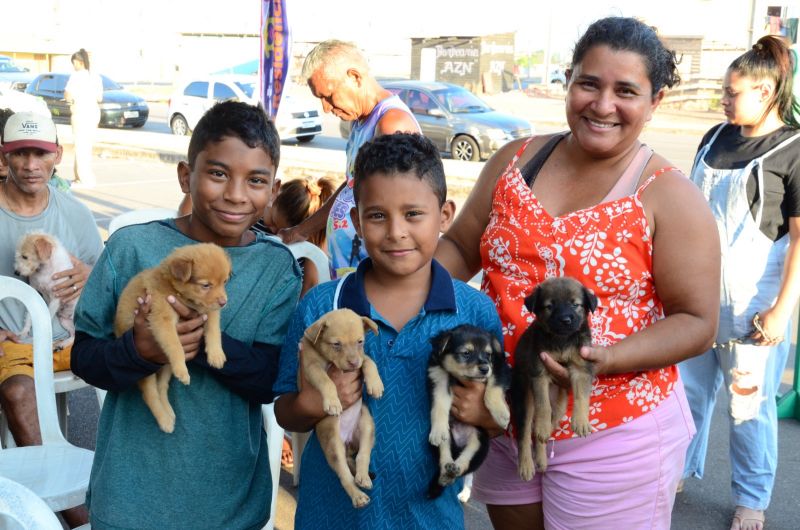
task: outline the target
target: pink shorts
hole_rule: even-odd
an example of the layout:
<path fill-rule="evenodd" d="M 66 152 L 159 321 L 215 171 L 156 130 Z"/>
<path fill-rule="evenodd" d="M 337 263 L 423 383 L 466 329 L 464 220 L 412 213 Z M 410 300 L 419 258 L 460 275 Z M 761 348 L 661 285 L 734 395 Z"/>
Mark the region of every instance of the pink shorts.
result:
<path fill-rule="evenodd" d="M 583 528 L 598 528 L 598 521 L 606 528 L 645 529 L 669 529 L 676 488 L 683 470 L 686 451 L 695 430 L 682 383 L 679 379 L 669 398 L 654 410 L 630 422 L 608 430 L 596 432 L 587 437 L 547 442 L 549 460 L 547 472 L 536 474 L 530 482 L 521 481 L 517 472 L 517 447 L 515 441 L 506 437 L 493 438 L 488 458 L 475 473 L 471 498 L 489 505 L 518 505 L 542 503 L 546 528 L 572 530 Z"/>

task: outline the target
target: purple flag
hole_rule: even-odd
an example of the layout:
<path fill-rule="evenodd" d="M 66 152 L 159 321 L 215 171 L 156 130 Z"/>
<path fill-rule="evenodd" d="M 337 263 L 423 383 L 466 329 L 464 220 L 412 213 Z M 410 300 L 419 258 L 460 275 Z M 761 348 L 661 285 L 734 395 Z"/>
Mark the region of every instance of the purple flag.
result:
<path fill-rule="evenodd" d="M 261 97 L 263 105 L 268 115 L 274 119 L 277 113 L 284 87 L 288 74 L 290 52 L 289 51 L 290 37 L 286 11 L 286 0 L 262 0 L 261 21 L 261 58 L 259 68 L 259 73 L 261 81 Z"/>

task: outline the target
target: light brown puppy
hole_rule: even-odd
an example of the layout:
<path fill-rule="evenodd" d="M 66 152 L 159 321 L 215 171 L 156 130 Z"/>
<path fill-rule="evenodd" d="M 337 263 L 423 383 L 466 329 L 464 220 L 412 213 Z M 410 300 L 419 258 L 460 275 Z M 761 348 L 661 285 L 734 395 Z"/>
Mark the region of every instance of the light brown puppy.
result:
<path fill-rule="evenodd" d="M 115 317 L 115 333 L 117 338 L 134 326 L 134 312 L 138 307 L 137 298 L 144 298 L 147 294 L 151 295 L 151 305 L 147 321 L 152 334 L 169 361 L 155 374 L 144 378 L 138 382 L 144 401 L 150 409 L 162 431 L 169 433 L 174 432 L 175 414 L 168 400 L 167 392 L 171 374 L 188 386 L 190 379 L 183 349 L 176 328 L 179 319 L 178 315 L 166 299 L 171 295 L 188 307 L 208 317 L 204 330 L 205 351 L 209 365 L 221 369 L 226 359 L 222 346 L 220 323 L 220 311 L 227 301 L 225 286 L 231 274 L 231 262 L 226 252 L 220 247 L 210 242 L 179 247 L 155 267 L 142 271 L 132 278 L 120 295 Z"/>
<path fill-rule="evenodd" d="M 576 280 L 568 277 L 546 279 L 525 300 L 525 307 L 537 317 L 520 338 L 515 353 L 515 362 L 512 373 L 512 408 L 517 428 L 517 439 L 519 450 L 518 471 L 522 480 L 531 480 L 535 473 L 534 462 L 541 472 L 547 469 L 546 443 L 566 410 L 568 395 L 566 390 L 556 386 L 540 357 L 541 352 L 545 352 L 568 369 L 574 399 L 571 423 L 573 432 L 582 437 L 590 434 L 589 407 L 595 365 L 579 356 L 581 347 L 592 344 L 588 315 L 597 308 L 597 297 Z M 533 433 L 534 437 L 535 456 L 531 454 L 531 439 Z M 551 407 L 551 390 L 558 395 Z"/>
<path fill-rule="evenodd" d="M 344 411 L 338 397 L 335 385 L 326 372 L 330 363 L 344 371 L 361 370 L 368 395 L 380 399 L 384 390 L 375 362 L 364 354 L 364 340 L 367 329 L 378 334 L 378 327 L 370 318 L 360 316 L 347 308 L 328 312 L 306 329 L 302 341 L 302 369 L 306 380 L 322 394 L 323 408 L 328 416 L 317 423 L 315 430 L 323 451 L 330 466 L 336 473 L 356 509 L 366 506 L 371 499 L 356 486 L 370 489 L 372 485 L 369 469 L 371 451 L 374 445 L 374 421 L 366 405 L 360 400 Z"/>

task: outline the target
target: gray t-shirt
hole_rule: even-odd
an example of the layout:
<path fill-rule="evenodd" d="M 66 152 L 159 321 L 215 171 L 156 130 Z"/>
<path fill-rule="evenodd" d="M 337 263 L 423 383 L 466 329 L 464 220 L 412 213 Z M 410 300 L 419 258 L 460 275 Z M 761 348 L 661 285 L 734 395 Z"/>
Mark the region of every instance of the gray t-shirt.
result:
<path fill-rule="evenodd" d="M 42 213 L 29 217 L 20 216 L 4 208 L 0 208 L 0 275 L 17 277 L 14 273 L 14 254 L 17 243 L 21 237 L 29 232 L 39 230 L 53 235 L 61 241 L 69 253 L 88 265 L 93 267 L 103 250 L 103 244 L 93 217 L 89 209 L 75 198 L 49 186 L 50 193 L 47 207 Z M 24 305 L 15 300 L 7 299 L 0 302 L 0 329 L 19 332 L 24 325 L 25 315 Z M 53 321 L 53 341 L 67 338 L 67 333 L 60 325 L 56 317 Z M 28 337 L 22 341 L 30 342 L 32 337 Z"/>

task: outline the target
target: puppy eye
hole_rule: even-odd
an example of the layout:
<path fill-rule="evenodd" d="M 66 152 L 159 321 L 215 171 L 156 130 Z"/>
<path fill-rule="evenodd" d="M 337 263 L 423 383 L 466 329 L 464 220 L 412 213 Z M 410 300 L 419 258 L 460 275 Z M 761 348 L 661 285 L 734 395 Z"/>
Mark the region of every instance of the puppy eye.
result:
<path fill-rule="evenodd" d="M 201 283 L 201 287 L 205 290 L 207 290 L 211 288 L 211 284 L 207 282 L 205 283 Z"/>
<path fill-rule="evenodd" d="M 572 305 L 573 308 L 578 308 L 582 307 L 582 305 L 581 303 L 573 302 Z"/>
<path fill-rule="evenodd" d="M 551 303 L 547 303 L 543 305 L 544 310 L 549 311 L 553 309 L 553 305 Z"/>
<path fill-rule="evenodd" d="M 28 256 L 23 254 L 22 256 L 21 254 L 21 258 L 27 260 L 28 258 Z"/>
<path fill-rule="evenodd" d="M 341 342 L 337 342 L 339 341 L 331 343 L 331 345 L 333 349 L 338 351 L 341 350 L 342 346 Z"/>
<path fill-rule="evenodd" d="M 357 342 L 358 345 L 363 345 L 364 341 L 363 339 L 359 339 Z"/>

